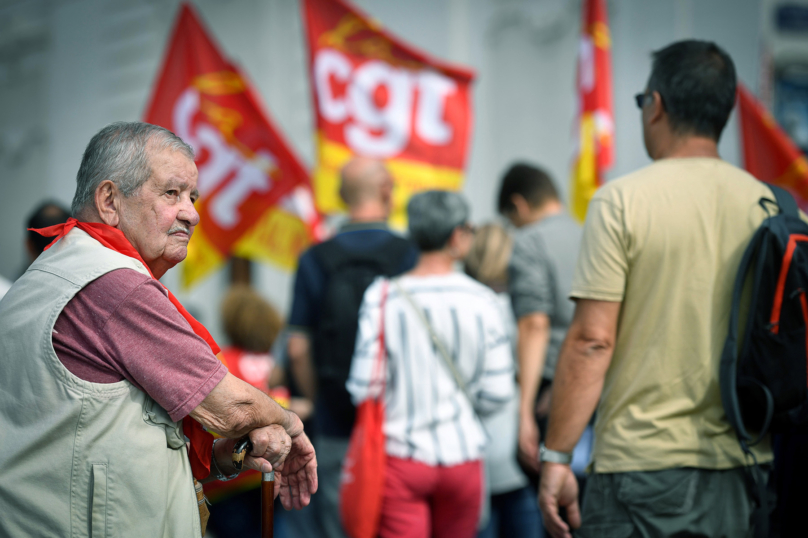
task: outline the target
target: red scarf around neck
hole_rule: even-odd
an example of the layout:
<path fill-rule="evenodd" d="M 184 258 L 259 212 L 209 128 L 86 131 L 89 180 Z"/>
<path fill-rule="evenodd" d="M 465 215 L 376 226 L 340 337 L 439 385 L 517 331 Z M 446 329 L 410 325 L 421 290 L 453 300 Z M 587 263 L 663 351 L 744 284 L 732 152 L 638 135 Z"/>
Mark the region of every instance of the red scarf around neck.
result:
<path fill-rule="evenodd" d="M 28 229 L 36 232 L 45 237 L 55 237 L 45 250 L 49 248 L 66 235 L 75 227 L 81 229 L 100 243 L 105 247 L 124 255 L 128 256 L 142 263 L 152 277 L 154 277 L 149 268 L 136 250 L 121 231 L 111 226 L 101 223 L 93 223 L 81 222 L 71 217 L 65 223 L 39 229 Z M 184 435 L 190 439 L 189 459 L 194 477 L 200 480 L 207 477 L 210 472 L 210 461 L 212 450 L 213 436 L 209 433 L 196 421 L 187 415 L 183 420 Z M 195 334 L 202 338 L 210 347 L 215 356 L 219 353 L 220 349 L 206 328 L 191 315 L 171 292 L 164 286 L 168 294 L 168 298 L 182 316 L 190 325 Z"/>

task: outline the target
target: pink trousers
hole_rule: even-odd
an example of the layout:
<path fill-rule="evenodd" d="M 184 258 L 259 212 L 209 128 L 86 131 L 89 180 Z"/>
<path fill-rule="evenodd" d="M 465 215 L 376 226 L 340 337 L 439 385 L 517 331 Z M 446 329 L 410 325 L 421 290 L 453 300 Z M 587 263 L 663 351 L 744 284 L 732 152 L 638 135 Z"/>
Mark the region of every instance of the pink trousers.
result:
<path fill-rule="evenodd" d="M 475 461 L 449 467 L 431 466 L 411 460 L 388 457 L 386 479 L 379 534 L 380 538 L 471 538 L 475 537 L 481 506 L 482 462 Z"/>

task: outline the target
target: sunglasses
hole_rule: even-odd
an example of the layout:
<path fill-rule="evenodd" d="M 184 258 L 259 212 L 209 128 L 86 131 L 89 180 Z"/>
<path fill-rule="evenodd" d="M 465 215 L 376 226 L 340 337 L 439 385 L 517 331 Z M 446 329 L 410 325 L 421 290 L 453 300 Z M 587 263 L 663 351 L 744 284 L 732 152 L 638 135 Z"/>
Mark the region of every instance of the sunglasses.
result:
<path fill-rule="evenodd" d="M 634 97 L 636 104 L 639 109 L 643 108 L 647 98 L 653 97 L 651 96 L 653 95 L 646 92 L 636 93 Z M 660 100 L 664 109 L 665 106 L 665 100 L 660 93 Z"/>

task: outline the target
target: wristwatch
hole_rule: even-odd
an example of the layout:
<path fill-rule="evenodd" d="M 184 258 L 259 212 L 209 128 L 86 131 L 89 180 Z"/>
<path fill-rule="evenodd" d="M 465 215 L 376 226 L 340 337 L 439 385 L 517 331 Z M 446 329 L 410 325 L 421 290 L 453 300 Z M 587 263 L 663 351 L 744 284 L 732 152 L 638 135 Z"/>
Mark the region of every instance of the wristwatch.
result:
<path fill-rule="evenodd" d="M 214 439 L 212 448 L 211 469 L 211 473 L 213 478 L 218 481 L 225 482 L 233 479 L 237 477 L 240 473 L 239 469 L 233 474 L 228 476 L 223 474 L 218 465 L 216 460 L 216 456 L 215 451 L 217 442 L 222 440 L 222 438 Z"/>
<path fill-rule="evenodd" d="M 571 463 L 573 458 L 573 454 L 548 449 L 542 442 L 539 448 L 539 462 L 547 462 L 563 464 L 567 465 Z"/>

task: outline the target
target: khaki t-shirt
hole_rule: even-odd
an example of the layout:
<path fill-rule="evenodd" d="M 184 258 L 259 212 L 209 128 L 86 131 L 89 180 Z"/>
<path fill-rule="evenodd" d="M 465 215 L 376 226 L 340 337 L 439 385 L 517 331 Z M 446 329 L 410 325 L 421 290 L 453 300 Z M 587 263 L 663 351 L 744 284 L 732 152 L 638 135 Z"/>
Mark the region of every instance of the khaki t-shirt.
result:
<path fill-rule="evenodd" d="M 727 333 L 733 283 L 745 248 L 766 214 L 758 202 L 761 197 L 774 198 L 770 190 L 750 175 L 718 159 L 708 158 L 664 159 L 600 188 L 590 203 L 571 294 L 575 298 L 622 302 L 614 355 L 606 376 L 595 425 L 596 440 L 593 455 L 595 472 L 645 471 L 687 466 L 711 469 L 732 468 L 746 463 L 735 434 L 727 420 L 721 404 L 718 373 L 721 353 Z M 754 449 L 760 462 L 773 459 L 767 438 Z"/>

